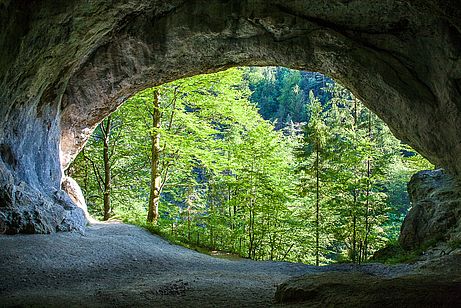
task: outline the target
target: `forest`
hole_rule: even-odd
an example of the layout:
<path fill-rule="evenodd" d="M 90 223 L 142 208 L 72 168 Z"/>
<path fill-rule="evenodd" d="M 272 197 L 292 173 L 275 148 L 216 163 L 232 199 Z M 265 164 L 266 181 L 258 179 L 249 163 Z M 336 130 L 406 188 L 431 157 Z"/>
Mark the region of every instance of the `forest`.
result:
<path fill-rule="evenodd" d="M 186 78 L 142 91 L 130 98 L 116 111 L 100 123 L 85 147 L 66 172 L 81 185 L 90 213 L 99 220 L 120 220 L 145 227 L 175 242 L 212 251 L 222 251 L 257 260 L 279 260 L 321 265 L 337 262 L 364 263 L 378 250 L 396 241 L 402 221 L 410 206 L 405 186 L 413 172 L 434 167 L 420 155 L 394 137 L 389 128 L 351 93 L 333 80 L 318 73 L 298 71 L 280 67 L 245 67 Z"/>

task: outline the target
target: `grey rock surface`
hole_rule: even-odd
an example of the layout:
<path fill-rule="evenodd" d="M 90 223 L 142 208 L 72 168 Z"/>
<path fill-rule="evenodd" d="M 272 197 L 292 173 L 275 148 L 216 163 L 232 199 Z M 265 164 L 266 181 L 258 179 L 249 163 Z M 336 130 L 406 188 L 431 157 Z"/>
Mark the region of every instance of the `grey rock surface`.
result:
<path fill-rule="evenodd" d="M 458 177 L 461 173 L 461 52 L 461 8 L 456 1 L 403 0 L 399 1 L 364 0 L 302 1 L 221 0 L 125 1 L 83 0 L 53 1 L 0 0 L 0 150 L 0 211 L 9 217 L 2 222 L 21 232 L 30 229 L 28 221 L 35 221 L 33 232 L 50 232 L 61 228 L 62 217 L 75 217 L 75 228 L 80 228 L 82 219 L 63 213 L 74 209 L 60 206 L 54 192 L 60 190 L 63 171 L 84 145 L 95 126 L 129 97 L 141 89 L 190 75 L 214 71 L 237 65 L 278 65 L 324 73 L 340 81 L 391 126 L 395 134 L 435 163 Z M 12 201 L 18 188 L 27 191 L 28 199 L 17 203 Z M 25 219 L 13 220 L 14 212 L 19 214 Z M 44 208 L 40 215 L 33 214 L 36 208 Z M 28 205 L 19 209 L 20 202 Z M 65 229 L 74 227 L 66 223 Z"/>
<path fill-rule="evenodd" d="M 461 253 L 440 258 L 436 260 L 419 263 L 409 272 L 402 271 L 393 276 L 378 274 L 368 273 L 359 267 L 354 271 L 331 271 L 320 273 L 309 274 L 289 279 L 278 286 L 275 295 L 275 301 L 284 304 L 291 303 L 290 307 L 416 307 L 459 307 L 461 303 Z"/>
<path fill-rule="evenodd" d="M 0 236 L 0 274 L 0 306 L 7 307 L 151 307 L 272 307 L 276 286 L 289 278 L 301 275 L 330 271 L 351 271 L 363 269 L 363 272 L 385 277 L 405 274 L 413 269 L 405 266 L 397 266 L 391 267 L 380 264 L 352 268 L 347 265 L 342 265 L 319 267 L 296 263 L 217 258 L 199 253 L 170 243 L 137 227 L 118 223 L 102 223 L 88 227 L 85 235 L 75 232 L 57 233 L 45 236 L 37 234 L 32 235 Z"/>
<path fill-rule="evenodd" d="M 402 246 L 407 249 L 416 249 L 431 244 L 435 244 L 438 242 L 461 243 L 461 187 L 455 178 L 447 174 L 446 175 L 442 169 L 430 171 L 422 171 L 414 175 L 408 185 L 408 190 L 412 207 L 405 219 L 402 226 L 399 239 Z"/>
<path fill-rule="evenodd" d="M 41 191 L 32 187 L 24 182 L 15 183 L 12 175 L 4 171 L 0 164 L 0 178 L 4 178 L 3 187 L 3 196 L 0 200 L 0 233 L 12 234 L 23 233 L 52 233 L 56 231 L 66 231 L 77 230 L 83 233 L 86 222 L 82 209 L 78 208 L 71 200 L 67 194 L 60 190 L 46 190 L 49 194 L 45 194 Z"/>

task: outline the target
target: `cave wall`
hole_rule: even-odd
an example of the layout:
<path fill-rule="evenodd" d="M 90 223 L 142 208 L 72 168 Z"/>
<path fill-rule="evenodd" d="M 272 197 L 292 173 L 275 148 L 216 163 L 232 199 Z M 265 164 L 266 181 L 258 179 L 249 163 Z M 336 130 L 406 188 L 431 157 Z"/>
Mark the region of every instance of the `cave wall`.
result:
<path fill-rule="evenodd" d="M 456 1 L 403 0 L 399 1 L 365 0 L 298 1 L 278 0 L 140 1 L 71 0 L 67 1 L 0 0 L 0 55 L 0 222 L 5 225 L 8 233 L 29 232 L 46 233 L 61 230 L 83 229 L 84 215 L 61 188 L 62 173 L 83 146 L 96 125 L 129 97 L 141 89 L 194 74 L 215 71 L 237 65 L 279 65 L 297 69 L 318 71 L 339 80 L 384 120 L 398 137 L 411 145 L 439 167 L 443 167 L 456 178 L 461 175 L 461 124 L 461 10 Z"/>
<path fill-rule="evenodd" d="M 443 254 L 447 254 L 461 246 L 461 191 L 460 182 L 450 175 L 445 173 L 441 168 L 437 170 L 421 171 L 413 175 L 408 185 L 408 190 L 411 201 L 412 207 L 404 220 L 399 238 L 400 246 L 407 250 L 416 250 L 420 248 L 426 249 L 440 243 L 447 243 L 449 247 Z"/>

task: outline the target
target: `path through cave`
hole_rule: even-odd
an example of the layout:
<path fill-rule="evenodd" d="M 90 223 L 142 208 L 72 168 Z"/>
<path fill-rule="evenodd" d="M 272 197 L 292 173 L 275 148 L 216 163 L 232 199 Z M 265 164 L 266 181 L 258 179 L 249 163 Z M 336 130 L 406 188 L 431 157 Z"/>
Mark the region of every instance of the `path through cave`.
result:
<path fill-rule="evenodd" d="M 461 260 L 461 255 L 451 256 L 422 264 L 389 266 L 377 264 L 370 264 L 359 267 L 349 264 L 318 267 L 295 263 L 262 261 L 219 259 L 174 245 L 137 227 L 118 223 L 100 223 L 89 227 L 84 235 L 76 232 L 58 233 L 51 235 L 19 235 L 14 237 L 0 236 L 0 271 L 2 275 L 0 282 L 0 306 L 67 307 L 83 306 L 90 307 L 263 307 L 283 305 L 274 301 L 275 288 L 286 279 L 306 274 L 310 277 L 318 273 L 330 272 L 327 282 L 310 282 L 314 291 L 307 289 L 310 307 L 323 306 L 328 303 L 335 305 L 360 307 L 378 305 L 382 307 L 420 307 L 436 305 L 440 307 L 461 303 L 461 267 L 457 266 Z M 292 289 L 288 283 L 282 301 L 291 301 L 302 295 L 303 288 L 295 285 Z M 403 289 L 389 288 L 389 283 L 398 286 Z M 347 289 L 352 285 L 357 288 L 354 292 Z M 394 294 L 395 290 L 412 291 Z M 353 299 L 354 293 L 362 295 Z M 367 293 L 366 297 L 357 290 Z M 442 270 L 450 267 L 450 272 Z M 437 271 L 437 279 L 432 278 Z"/>
<path fill-rule="evenodd" d="M 134 226 L 115 223 L 97 224 L 87 229 L 85 236 L 78 233 L 60 233 L 49 236 L 38 236 L 0 237 L 0 252 L 2 280 L 0 282 L 0 306 L 18 305 L 23 306 L 39 304 L 43 306 L 109 306 L 195 307 L 199 305 L 203 307 L 263 307 L 271 304 L 276 286 L 285 279 L 293 276 L 320 271 L 312 266 L 278 262 L 260 262 L 245 260 L 232 261 L 210 257 L 179 246 L 172 245 L 162 239 Z"/>

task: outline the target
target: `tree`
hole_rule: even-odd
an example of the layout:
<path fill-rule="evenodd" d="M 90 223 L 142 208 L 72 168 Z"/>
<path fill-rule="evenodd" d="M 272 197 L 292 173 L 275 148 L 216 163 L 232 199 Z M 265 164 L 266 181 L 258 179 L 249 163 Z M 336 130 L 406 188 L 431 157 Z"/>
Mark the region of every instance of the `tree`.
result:
<path fill-rule="evenodd" d="M 68 172 L 81 182 L 91 212 L 143 225 L 154 221 L 157 232 L 170 234 L 176 240 L 213 249 L 224 250 L 257 260 L 281 260 L 320 264 L 343 260 L 361 263 L 398 234 L 398 225 L 409 206 L 404 183 L 416 166 L 423 166 L 421 158 L 408 148 L 403 149 L 384 124 L 350 93 L 317 73 L 297 72 L 282 68 L 238 68 L 223 72 L 182 79 L 137 93 L 99 126 Z"/>
<path fill-rule="evenodd" d="M 329 153 L 327 147 L 328 129 L 325 123 L 324 110 L 319 100 L 315 98 L 312 92 L 310 94 L 310 102 L 308 106 L 309 121 L 304 127 L 304 131 L 303 140 L 301 146 L 297 151 L 299 162 L 298 170 L 302 173 L 300 180 L 301 192 L 305 196 L 311 193 L 313 188 L 315 196 L 315 216 L 314 220 L 315 240 L 315 264 L 319 266 L 320 258 L 321 215 L 323 199 L 326 199 L 326 188 L 324 193 L 322 190 L 322 179 L 325 175 Z M 311 182 L 313 177 L 314 183 Z M 305 206 L 309 207 L 309 203 Z"/>
<path fill-rule="evenodd" d="M 110 216 L 111 208 L 110 204 L 111 180 L 111 172 L 109 152 L 109 143 L 111 128 L 111 117 L 109 116 L 104 120 L 100 123 L 100 127 L 103 137 L 103 151 L 104 173 L 103 187 L 104 203 L 104 220 L 108 220 Z"/>
<path fill-rule="evenodd" d="M 147 221 L 150 223 L 156 222 L 159 216 L 158 205 L 160 197 L 162 187 L 160 170 L 159 169 L 161 149 L 160 148 L 160 138 L 161 116 L 160 109 L 159 96 L 158 91 L 154 91 L 153 104 L 152 121 L 151 144 L 151 175 L 150 194 L 148 208 L 148 212 Z"/>

